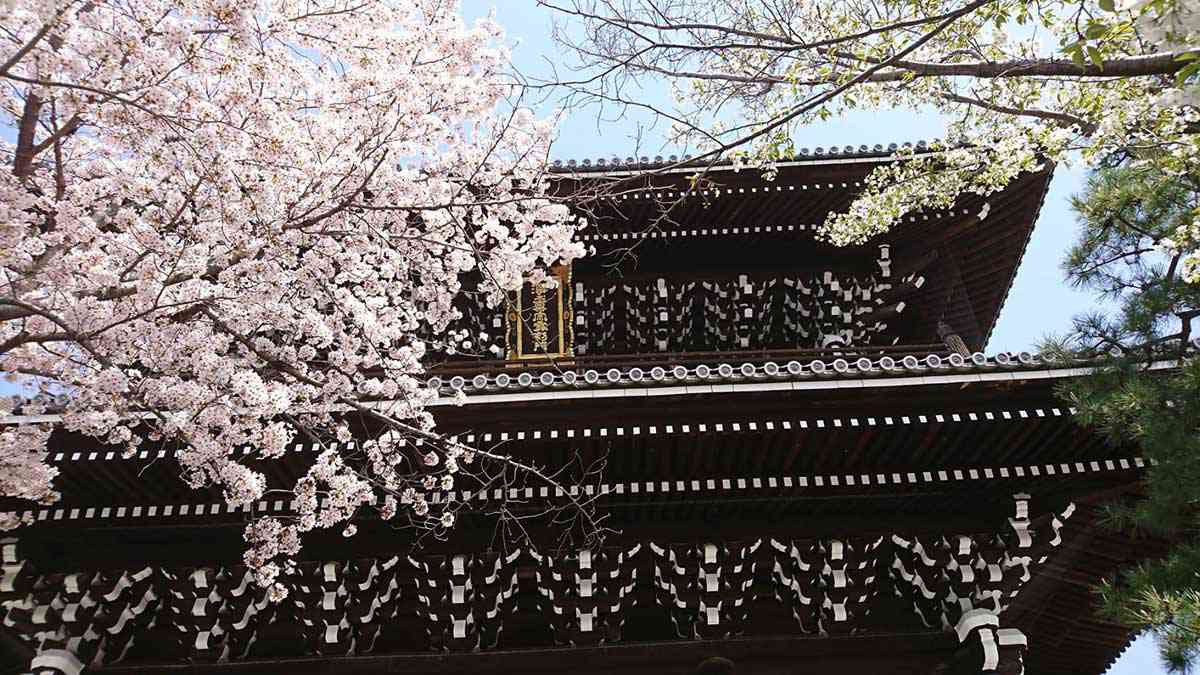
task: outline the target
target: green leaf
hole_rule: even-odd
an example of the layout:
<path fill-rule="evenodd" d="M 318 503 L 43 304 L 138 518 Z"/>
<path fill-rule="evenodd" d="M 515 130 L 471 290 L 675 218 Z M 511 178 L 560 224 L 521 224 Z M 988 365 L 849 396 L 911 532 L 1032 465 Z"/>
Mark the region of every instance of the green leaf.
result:
<path fill-rule="evenodd" d="M 1193 61 L 1176 73 L 1175 82 L 1177 87 L 1181 87 L 1190 79 L 1200 73 L 1200 61 Z"/>
<path fill-rule="evenodd" d="M 1076 65 L 1082 68 L 1085 66 L 1085 59 L 1080 45 L 1077 43 L 1066 48 L 1065 51 L 1070 57 Z"/>
<path fill-rule="evenodd" d="M 1087 46 L 1087 52 L 1088 56 L 1095 66 L 1102 69 L 1103 65 L 1103 57 L 1099 49 L 1094 46 Z"/>
<path fill-rule="evenodd" d="M 1111 12 L 1115 12 L 1115 5 L 1114 0 L 1099 0 L 1099 5 L 1104 11 Z"/>
<path fill-rule="evenodd" d="M 1102 38 L 1107 32 L 1108 28 L 1105 24 L 1098 22 L 1091 22 L 1085 30 L 1085 37 L 1090 40 L 1096 40 Z"/>

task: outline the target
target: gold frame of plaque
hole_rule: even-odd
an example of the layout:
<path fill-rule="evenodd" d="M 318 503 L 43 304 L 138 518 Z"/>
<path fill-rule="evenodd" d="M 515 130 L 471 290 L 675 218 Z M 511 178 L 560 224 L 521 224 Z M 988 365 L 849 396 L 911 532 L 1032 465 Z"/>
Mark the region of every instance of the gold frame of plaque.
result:
<path fill-rule="evenodd" d="M 508 325 L 506 332 L 507 359 L 512 360 L 567 358 L 573 357 L 573 293 L 571 267 L 559 265 L 551 269 L 549 276 L 558 282 L 552 287 L 546 283 L 534 284 L 526 282 L 510 304 L 506 317 Z"/>

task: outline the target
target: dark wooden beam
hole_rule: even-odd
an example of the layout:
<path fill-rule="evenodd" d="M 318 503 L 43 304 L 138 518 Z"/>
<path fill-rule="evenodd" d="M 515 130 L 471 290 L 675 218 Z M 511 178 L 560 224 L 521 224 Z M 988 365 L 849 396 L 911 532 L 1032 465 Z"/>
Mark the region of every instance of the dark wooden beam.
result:
<path fill-rule="evenodd" d="M 691 675 L 700 662 L 715 655 L 732 660 L 739 670 L 735 672 L 757 675 L 828 675 L 834 663 L 840 675 L 873 675 L 881 672 L 896 675 L 927 675 L 959 648 L 952 634 L 939 632 L 839 637 L 736 638 L 716 641 L 626 643 L 610 646 L 495 651 L 461 654 L 451 653 L 246 661 L 211 664 L 181 664 L 109 666 L 88 671 L 97 675 L 131 675 L 148 673 L 203 675 L 312 675 L 452 674 L 617 673 L 624 675 Z"/>

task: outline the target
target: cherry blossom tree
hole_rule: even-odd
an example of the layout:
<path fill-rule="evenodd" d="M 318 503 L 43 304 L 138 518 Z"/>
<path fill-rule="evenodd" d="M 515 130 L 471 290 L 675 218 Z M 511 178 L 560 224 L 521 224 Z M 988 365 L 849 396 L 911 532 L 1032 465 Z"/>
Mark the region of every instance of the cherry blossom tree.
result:
<path fill-rule="evenodd" d="M 546 195 L 545 161 L 553 128 L 523 108 L 509 78 L 500 28 L 491 18 L 465 25 L 456 0 L 10 0 L 0 4 L 0 113 L 13 133 L 1 150 L 8 169 L 0 174 L 0 372 L 10 378 L 31 378 L 67 399 L 54 422 L 0 426 L 0 494 L 49 504 L 58 498 L 45 450 L 52 423 L 133 451 L 146 442 L 176 442 L 182 477 L 193 486 L 218 486 L 233 505 L 250 505 L 264 495 L 267 480 L 240 460 L 245 447 L 257 458 L 275 458 L 299 440 L 324 448 L 292 491 L 299 509 L 295 520 L 261 519 L 249 526 L 247 561 L 277 598 L 286 592 L 278 576 L 308 530 L 341 526 L 366 508 L 437 530 L 453 524 L 454 510 L 426 499 L 487 458 L 503 464 L 499 472 L 540 469 L 439 436 L 426 407 L 436 395 L 421 376 L 429 354 L 468 349 L 477 337 L 450 329 L 466 274 L 481 280 L 473 291 L 498 304 L 529 275 L 582 255 L 570 210 Z M 366 416 L 386 432 L 357 446 L 354 458 L 340 450 L 351 438 L 347 414 Z M 41 403 L 25 402 L 21 414 L 45 413 Z M 4 527 L 20 524 L 9 512 Z"/>
<path fill-rule="evenodd" d="M 857 244 L 892 227 L 905 213 L 945 208 L 962 193 L 992 194 L 1018 174 L 1054 162 L 1083 161 L 1096 166 L 1127 162 L 1180 177 L 1200 171 L 1200 83 L 1200 3 L 1190 0 L 1028 0 L 538 0 L 558 15 L 557 39 L 576 58 L 567 61 L 576 71 L 557 75 L 570 101 L 644 110 L 673 127 L 669 142 L 697 150 L 708 163 L 722 156 L 771 172 L 775 163 L 796 153 L 792 138 L 797 128 L 859 110 L 907 110 L 941 114 L 948 122 L 948 136 L 922 153 L 903 147 L 896 153 L 911 160 L 889 163 L 872 173 L 863 192 L 847 211 L 830 215 L 821 232 L 833 244 Z M 1183 278 L 1200 282 L 1200 221 L 1196 218 L 1159 243 L 1165 253 L 1183 253 Z M 676 104 L 665 108 L 645 101 L 640 83 L 667 80 Z"/>

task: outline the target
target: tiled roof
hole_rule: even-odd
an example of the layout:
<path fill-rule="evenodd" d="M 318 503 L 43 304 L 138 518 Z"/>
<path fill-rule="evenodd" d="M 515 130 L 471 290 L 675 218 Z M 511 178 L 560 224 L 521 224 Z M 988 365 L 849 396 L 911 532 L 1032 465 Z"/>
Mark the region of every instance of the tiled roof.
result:
<path fill-rule="evenodd" d="M 717 353 L 711 363 L 674 363 L 665 360 L 661 365 L 613 365 L 609 367 L 578 367 L 566 364 L 512 364 L 524 367 L 520 372 L 484 372 L 428 377 L 428 384 L 444 394 L 435 405 L 456 404 L 459 390 L 467 395 L 467 404 L 510 401 L 516 399 L 628 396 L 720 393 L 863 387 L 897 387 L 990 381 L 1080 377 L 1093 371 L 1095 363 L 1081 360 L 1067 362 L 1029 352 L 1003 352 L 990 356 L 976 352 L 969 359 L 958 354 L 930 353 L 924 355 L 843 357 L 787 360 L 720 360 Z M 57 414 L 29 416 L 15 415 L 0 418 L 0 424 L 44 423 L 57 421 Z M 1178 364 L 1172 360 L 1161 360 L 1149 367 L 1153 370 L 1173 369 Z"/>
<path fill-rule="evenodd" d="M 712 160 L 693 160 L 692 155 L 684 155 L 624 157 L 620 156 L 553 160 L 551 169 L 556 172 L 597 172 L 654 169 L 672 165 L 684 161 L 690 166 L 704 166 Z M 921 140 L 914 142 L 866 145 L 832 145 L 828 147 L 802 148 L 795 154 L 781 158 L 780 162 L 833 160 L 838 159 L 881 159 L 889 157 L 902 148 L 922 151 L 931 150 L 931 143 Z M 718 166 L 732 166 L 732 159 L 723 157 L 717 160 Z"/>
<path fill-rule="evenodd" d="M 568 391 L 608 390 L 603 396 L 620 395 L 621 390 L 629 390 L 628 395 L 640 395 L 634 391 L 659 389 L 658 395 L 674 393 L 714 393 L 739 390 L 758 391 L 866 386 L 884 387 L 971 381 L 1077 377 L 1091 372 L 1094 365 L 1084 361 L 1066 362 L 1028 352 L 1004 352 L 991 356 L 976 352 L 969 358 L 957 354 L 931 353 L 920 356 L 842 357 L 806 360 L 777 360 L 680 364 L 613 366 L 606 368 L 577 368 L 569 365 L 532 367 L 513 374 L 505 372 L 430 377 L 427 383 L 449 396 L 461 391 L 470 397 L 481 394 L 506 394 L 546 392 L 547 397 L 561 397 Z M 1175 368 L 1175 361 L 1159 361 L 1152 369 Z"/>

